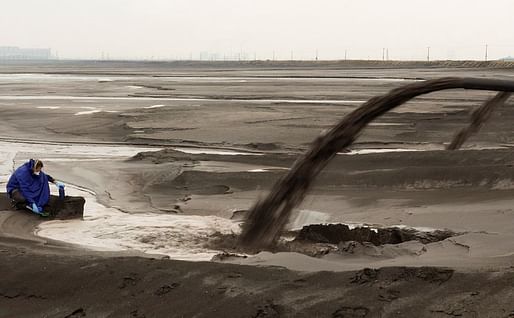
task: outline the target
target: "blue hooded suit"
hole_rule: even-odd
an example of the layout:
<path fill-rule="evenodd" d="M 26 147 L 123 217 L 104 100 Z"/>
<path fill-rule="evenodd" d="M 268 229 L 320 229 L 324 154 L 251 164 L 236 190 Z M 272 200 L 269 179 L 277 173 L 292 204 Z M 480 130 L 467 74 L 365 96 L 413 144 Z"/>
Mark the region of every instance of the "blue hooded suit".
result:
<path fill-rule="evenodd" d="M 26 199 L 30 205 L 35 202 L 38 207 L 44 207 L 49 201 L 50 196 L 49 179 L 54 179 L 42 171 L 41 171 L 39 175 L 34 175 L 33 170 L 36 161 L 30 158 L 30 160 L 18 168 L 16 170 L 9 179 L 7 186 L 7 192 L 10 196 L 13 189 L 18 189 Z"/>

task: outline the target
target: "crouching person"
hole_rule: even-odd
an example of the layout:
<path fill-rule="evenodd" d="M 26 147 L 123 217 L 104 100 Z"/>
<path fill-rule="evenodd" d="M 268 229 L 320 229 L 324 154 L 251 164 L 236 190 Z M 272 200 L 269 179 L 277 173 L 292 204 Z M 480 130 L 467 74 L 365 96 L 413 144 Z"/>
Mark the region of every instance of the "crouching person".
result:
<path fill-rule="evenodd" d="M 48 214 L 44 212 L 44 207 L 48 204 L 50 197 L 50 193 L 49 182 L 56 184 L 60 189 L 64 189 L 64 185 L 42 171 L 43 167 L 43 161 L 31 159 L 30 160 L 15 170 L 15 171 L 10 178 L 7 185 L 7 192 L 12 201 L 14 206 L 18 209 L 26 208 L 35 213 L 44 216 L 48 216 Z"/>

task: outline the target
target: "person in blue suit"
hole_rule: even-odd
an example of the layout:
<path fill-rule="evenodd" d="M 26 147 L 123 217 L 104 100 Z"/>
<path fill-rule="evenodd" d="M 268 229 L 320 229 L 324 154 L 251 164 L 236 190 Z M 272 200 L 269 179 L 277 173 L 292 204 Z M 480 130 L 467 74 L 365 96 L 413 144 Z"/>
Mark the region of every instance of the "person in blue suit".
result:
<path fill-rule="evenodd" d="M 37 214 L 45 216 L 44 207 L 49 203 L 50 193 L 49 182 L 53 183 L 61 189 L 64 189 L 64 184 L 55 180 L 54 178 L 42 171 L 44 165 L 42 161 L 31 159 L 15 170 L 7 184 L 7 194 L 13 201 L 13 205 L 18 208 L 25 207 Z"/>

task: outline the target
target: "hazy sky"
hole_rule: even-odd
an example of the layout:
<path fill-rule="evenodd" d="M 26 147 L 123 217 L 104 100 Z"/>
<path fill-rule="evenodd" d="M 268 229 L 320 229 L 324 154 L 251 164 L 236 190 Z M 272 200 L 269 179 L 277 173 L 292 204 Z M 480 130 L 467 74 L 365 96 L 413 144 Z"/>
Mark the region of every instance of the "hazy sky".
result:
<path fill-rule="evenodd" d="M 514 0 L 387 0 L 187 0 L 0 0 L 0 46 L 48 47 L 57 52 L 61 58 L 101 58 L 102 52 L 112 58 L 190 58 L 199 58 L 201 52 L 218 53 L 218 58 L 235 57 L 242 52 L 250 59 L 271 59 L 274 51 L 276 59 L 289 59 L 292 51 L 294 59 L 314 59 L 317 50 L 320 59 L 343 59 L 346 49 L 348 58 L 381 59 L 383 48 L 388 48 L 390 59 L 426 59 L 428 45 L 433 59 L 484 59 L 485 45 L 489 44 L 489 55 L 491 59 L 514 55 Z"/>

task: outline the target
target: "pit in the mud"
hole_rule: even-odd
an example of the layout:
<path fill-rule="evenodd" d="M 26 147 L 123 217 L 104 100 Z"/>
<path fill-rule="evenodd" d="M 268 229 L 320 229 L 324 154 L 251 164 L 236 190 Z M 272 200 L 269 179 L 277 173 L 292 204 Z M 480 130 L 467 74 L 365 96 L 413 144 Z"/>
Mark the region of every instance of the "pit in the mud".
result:
<path fill-rule="evenodd" d="M 356 227 L 345 224 L 315 224 L 303 226 L 301 230 L 287 232 L 270 250 L 274 252 L 294 252 L 316 257 L 320 257 L 330 254 L 349 255 L 356 254 L 377 257 L 389 258 L 409 254 L 419 255 L 425 251 L 425 244 L 438 242 L 460 234 L 450 230 L 413 228 L 403 226 L 381 227 L 360 226 Z M 233 234 L 229 235 L 215 235 L 208 244 L 210 248 L 225 251 L 213 260 L 221 260 L 231 257 L 243 256 L 239 253 L 257 253 L 261 251 L 242 250 L 238 245 L 238 235 Z"/>

